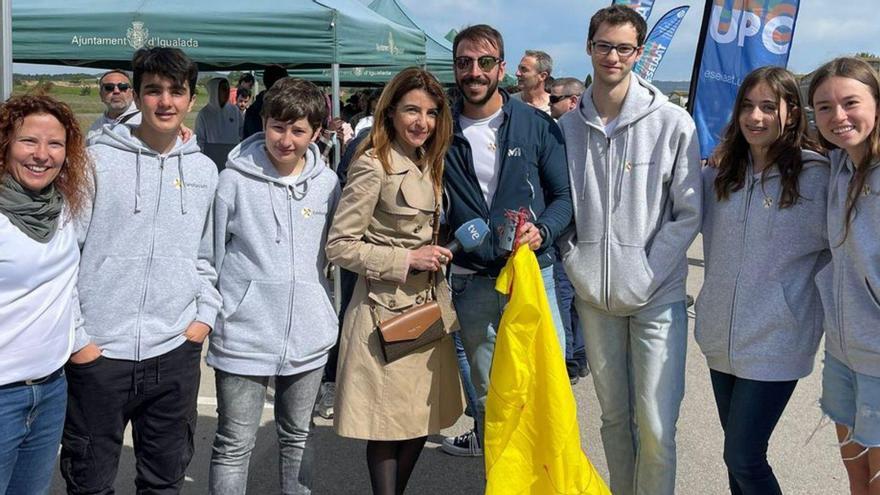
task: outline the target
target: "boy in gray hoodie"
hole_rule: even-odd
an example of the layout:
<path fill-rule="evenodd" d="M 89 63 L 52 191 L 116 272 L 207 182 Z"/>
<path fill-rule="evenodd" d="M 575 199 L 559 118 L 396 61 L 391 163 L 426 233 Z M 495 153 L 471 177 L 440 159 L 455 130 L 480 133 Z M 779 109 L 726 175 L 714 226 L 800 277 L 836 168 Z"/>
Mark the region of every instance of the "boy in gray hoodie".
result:
<path fill-rule="evenodd" d="M 198 67 L 181 50 L 169 48 L 140 49 L 133 58 L 135 101 L 143 117 L 137 128 L 120 125 L 102 130 L 89 149 L 95 159 L 94 191 L 91 204 L 78 225 L 82 253 L 78 289 L 84 324 L 76 329 L 74 352 L 66 368 L 69 384 L 68 411 L 62 440 L 61 469 L 69 493 L 112 493 L 125 426 L 131 421 L 137 465 L 136 483 L 138 490 L 153 493 L 177 493 L 183 484 L 185 470 L 192 456 L 202 343 L 213 326 L 220 303 L 212 257 L 213 243 L 210 211 L 217 182 L 217 169 L 192 140 L 182 142 L 178 137 L 181 125 L 193 103 Z"/>
<path fill-rule="evenodd" d="M 275 378 L 275 417 L 280 449 L 279 458 L 282 493 L 310 494 L 312 448 L 307 443 L 312 412 L 329 350 L 336 343 L 338 320 L 330 300 L 324 250 L 329 226 L 340 192 L 336 174 L 324 164 L 315 142 L 327 112 L 323 94 L 313 83 L 286 77 L 275 83 L 266 93 L 261 109 L 265 132 L 254 134 L 230 152 L 225 171 L 221 173 L 214 207 L 215 251 L 222 305 L 216 329 L 211 336 L 207 361 L 215 370 L 218 405 L 218 427 L 213 446 L 209 480 L 211 493 L 245 493 L 250 455 L 253 448 L 270 379 Z"/>
<path fill-rule="evenodd" d="M 573 199 L 575 228 L 569 239 L 560 242 L 565 269 L 576 292 L 575 303 L 584 333 L 588 359 L 602 411 L 602 438 L 610 473 L 610 488 L 614 494 L 673 494 L 675 485 L 675 435 L 680 403 L 683 397 L 687 330 L 685 281 L 687 272 L 686 252 L 701 224 L 701 183 L 699 155 L 694 123 L 684 110 L 670 103 L 660 91 L 630 71 L 642 52 L 647 26 L 641 15 L 626 7 L 614 6 L 599 10 L 590 21 L 588 48 L 594 71 L 594 82 L 582 96 L 577 107 L 558 121 L 565 137 Z"/>

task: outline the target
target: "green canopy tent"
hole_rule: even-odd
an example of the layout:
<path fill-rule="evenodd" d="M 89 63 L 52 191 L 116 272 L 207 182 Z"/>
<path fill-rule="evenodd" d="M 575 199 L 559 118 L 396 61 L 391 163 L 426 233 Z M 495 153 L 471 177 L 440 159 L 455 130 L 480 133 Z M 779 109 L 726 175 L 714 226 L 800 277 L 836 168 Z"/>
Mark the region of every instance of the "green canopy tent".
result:
<path fill-rule="evenodd" d="M 338 69 L 345 66 L 390 66 L 423 65 L 425 61 L 425 34 L 419 30 L 396 24 L 374 12 L 356 0 L 305 0 L 289 1 L 265 0 L 231 1 L 192 0 L 184 3 L 173 0 L 28 0 L 15 2 L 12 9 L 13 59 L 17 62 L 70 65 L 102 68 L 127 67 L 135 50 L 147 46 L 167 46 L 181 48 L 198 63 L 201 70 L 253 69 L 270 64 L 289 66 L 330 68 L 333 94 L 334 115 L 338 115 L 339 97 Z"/>

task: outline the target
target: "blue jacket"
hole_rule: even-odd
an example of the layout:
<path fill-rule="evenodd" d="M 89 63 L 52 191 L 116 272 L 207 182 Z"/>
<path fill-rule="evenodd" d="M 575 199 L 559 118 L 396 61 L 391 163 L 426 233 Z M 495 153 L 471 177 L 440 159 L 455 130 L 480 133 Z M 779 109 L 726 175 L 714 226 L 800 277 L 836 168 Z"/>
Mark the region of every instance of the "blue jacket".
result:
<path fill-rule="evenodd" d="M 497 275 L 506 262 L 507 253 L 499 248 L 500 231 L 505 225 L 505 210 L 527 209 L 533 223 L 541 227 L 544 235 L 543 244 L 535 253 L 542 268 L 550 266 L 555 259 L 554 241 L 572 220 L 572 203 L 563 135 L 555 122 L 543 112 L 511 97 L 500 89 L 504 101 L 502 109 L 504 119 L 498 131 L 497 145 L 500 174 L 497 188 L 491 205 L 487 205 L 475 172 L 471 147 L 463 134 L 459 121 L 462 103 L 458 101 L 454 113 L 454 131 L 452 143 L 446 155 L 444 174 L 445 214 L 447 223 L 452 231 L 471 219 L 482 218 L 489 224 L 491 234 L 479 248 L 470 253 L 456 253 L 455 264 L 491 276 Z"/>

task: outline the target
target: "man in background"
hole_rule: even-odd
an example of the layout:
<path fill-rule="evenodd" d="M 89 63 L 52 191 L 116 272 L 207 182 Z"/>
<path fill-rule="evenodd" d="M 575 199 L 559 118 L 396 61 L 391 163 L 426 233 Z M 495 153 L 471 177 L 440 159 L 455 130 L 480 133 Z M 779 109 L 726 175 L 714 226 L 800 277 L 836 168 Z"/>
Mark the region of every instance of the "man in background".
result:
<path fill-rule="evenodd" d="M 106 124 L 114 124 L 124 122 L 139 126 L 141 119 L 140 113 L 135 105 L 130 78 L 123 70 L 113 69 L 103 74 L 99 80 L 99 92 L 102 103 L 106 106 L 106 110 L 92 125 L 89 130 L 90 135 L 101 129 Z"/>
<path fill-rule="evenodd" d="M 549 114 L 550 113 L 549 94 L 546 90 L 545 84 L 551 76 L 553 64 L 552 58 L 546 52 L 535 50 L 526 50 L 516 70 L 517 86 L 520 92 L 511 96 L 522 101 Z"/>

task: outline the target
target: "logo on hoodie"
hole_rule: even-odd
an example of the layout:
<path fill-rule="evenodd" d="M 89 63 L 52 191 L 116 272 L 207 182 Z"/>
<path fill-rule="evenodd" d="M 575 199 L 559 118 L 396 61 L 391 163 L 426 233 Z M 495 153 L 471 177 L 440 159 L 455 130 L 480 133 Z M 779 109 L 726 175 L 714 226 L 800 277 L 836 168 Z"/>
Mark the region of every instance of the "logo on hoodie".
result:
<path fill-rule="evenodd" d="M 185 183 L 179 178 L 175 178 L 172 184 L 175 189 L 180 189 L 185 186 L 189 188 L 203 189 L 207 189 L 207 184 L 197 183 L 193 182 Z"/>

